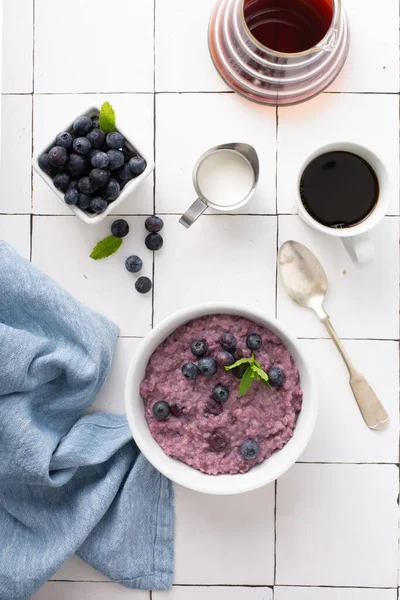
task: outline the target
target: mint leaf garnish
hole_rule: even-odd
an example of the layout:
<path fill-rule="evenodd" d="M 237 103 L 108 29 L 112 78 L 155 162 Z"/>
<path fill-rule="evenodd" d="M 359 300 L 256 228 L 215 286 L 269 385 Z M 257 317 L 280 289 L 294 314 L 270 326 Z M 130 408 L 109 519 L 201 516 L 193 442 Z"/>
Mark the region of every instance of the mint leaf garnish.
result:
<path fill-rule="evenodd" d="M 254 372 L 257 379 L 257 380 L 261 381 L 269 387 L 271 388 L 271 385 L 270 385 L 268 376 L 262 368 L 255 365 L 253 365 L 252 368 L 253 372 Z"/>
<path fill-rule="evenodd" d="M 239 389 L 239 395 L 240 397 L 244 395 L 248 391 L 251 386 L 253 381 L 253 376 L 252 378 L 253 373 L 251 365 L 249 365 L 249 366 L 246 370 L 241 379 Z"/>
<path fill-rule="evenodd" d="M 248 364 L 252 364 L 253 359 L 251 358 L 242 358 L 234 363 L 234 364 L 229 366 L 225 366 L 225 370 L 228 371 L 233 369 L 240 365 L 248 363 Z"/>
<path fill-rule="evenodd" d="M 118 238 L 112 235 L 111 235 L 97 243 L 90 255 L 91 259 L 97 260 L 106 258 L 113 254 L 119 249 L 122 244 L 123 240 L 122 238 Z"/>
<path fill-rule="evenodd" d="M 116 121 L 115 112 L 109 102 L 104 102 L 101 108 L 99 116 L 99 125 L 101 130 L 106 134 L 111 132 L 115 130 L 116 126 Z"/>
<path fill-rule="evenodd" d="M 254 354 L 249 358 L 244 358 L 237 361 L 232 365 L 228 366 L 225 366 L 225 370 L 228 371 L 233 369 L 243 364 L 247 364 L 249 365 L 242 377 L 240 382 L 239 391 L 239 396 L 242 396 L 249 390 L 255 378 L 258 381 L 262 382 L 266 385 L 271 388 L 268 376 L 261 366 L 259 362 L 255 360 Z"/>

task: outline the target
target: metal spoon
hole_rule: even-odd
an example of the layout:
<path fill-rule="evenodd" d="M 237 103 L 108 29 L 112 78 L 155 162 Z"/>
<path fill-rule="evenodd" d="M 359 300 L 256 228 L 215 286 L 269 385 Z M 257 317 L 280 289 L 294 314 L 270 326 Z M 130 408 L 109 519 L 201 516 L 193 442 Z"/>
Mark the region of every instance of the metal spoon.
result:
<path fill-rule="evenodd" d="M 349 371 L 351 387 L 361 413 L 367 426 L 373 430 L 382 430 L 388 425 L 388 415 L 375 393 L 366 380 L 364 376 L 356 370 L 336 333 L 324 308 L 323 303 L 328 290 L 328 281 L 323 268 L 312 252 L 302 244 L 294 241 L 288 241 L 283 244 L 279 253 L 279 268 L 281 280 L 286 291 L 291 299 L 300 306 L 310 308 L 314 310 L 324 325 L 339 351 Z"/>

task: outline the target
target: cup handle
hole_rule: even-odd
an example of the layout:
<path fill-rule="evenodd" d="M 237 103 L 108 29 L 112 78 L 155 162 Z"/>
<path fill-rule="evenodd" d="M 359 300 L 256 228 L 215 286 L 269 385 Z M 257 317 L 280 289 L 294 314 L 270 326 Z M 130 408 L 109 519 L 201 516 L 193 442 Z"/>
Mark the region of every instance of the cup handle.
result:
<path fill-rule="evenodd" d="M 367 233 L 348 238 L 342 238 L 343 243 L 353 262 L 357 265 L 362 268 L 374 262 L 375 260 L 375 251 L 374 246 Z"/>
<path fill-rule="evenodd" d="M 184 227 L 188 229 L 205 211 L 208 207 L 206 203 L 202 199 L 198 198 L 182 216 L 179 221 Z"/>

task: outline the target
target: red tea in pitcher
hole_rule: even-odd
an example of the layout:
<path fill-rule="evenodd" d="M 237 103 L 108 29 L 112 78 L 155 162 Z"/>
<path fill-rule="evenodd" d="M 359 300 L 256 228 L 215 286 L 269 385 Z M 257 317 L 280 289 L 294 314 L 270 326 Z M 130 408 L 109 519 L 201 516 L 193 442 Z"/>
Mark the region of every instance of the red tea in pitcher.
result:
<path fill-rule="evenodd" d="M 324 38 L 330 27 L 333 19 L 333 0 L 244 0 L 244 15 L 246 23 L 253 36 L 264 46 L 272 50 L 284 53 L 295 53 L 302 52 L 314 47 Z"/>

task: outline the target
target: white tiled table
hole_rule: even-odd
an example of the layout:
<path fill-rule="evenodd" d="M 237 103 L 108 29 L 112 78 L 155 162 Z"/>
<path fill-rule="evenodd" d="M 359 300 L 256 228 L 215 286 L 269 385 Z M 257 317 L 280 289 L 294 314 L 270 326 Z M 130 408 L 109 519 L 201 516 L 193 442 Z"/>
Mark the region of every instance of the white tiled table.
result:
<path fill-rule="evenodd" d="M 0 236 L 87 304 L 111 317 L 122 328 L 111 374 L 94 408 L 123 412 L 123 387 L 127 364 L 150 327 L 176 309 L 198 301 L 232 299 L 257 306 L 287 322 L 315 364 L 320 386 L 321 408 L 316 431 L 300 462 L 274 485 L 236 498 L 209 498 L 177 487 L 176 568 L 173 591 L 152 593 L 153 600 L 396 600 L 398 592 L 399 382 L 399 154 L 398 0 L 344 0 L 350 21 L 352 44 L 346 68 L 327 93 L 303 105 L 279 110 L 253 105 L 231 93 L 213 70 L 207 51 L 206 28 L 214 0 L 68 0 L 4 0 L 2 151 L 0 186 Z M 123 252 L 143 255 L 146 275 L 152 276 L 154 259 L 154 296 L 140 296 L 133 290 L 133 278 L 124 271 L 121 253 L 97 265 L 89 257 L 90 248 L 107 232 L 112 218 L 96 228 L 87 227 L 70 215 L 38 177 L 31 175 L 31 151 L 42 147 L 73 115 L 108 98 L 128 132 L 156 161 L 155 179 L 148 179 L 139 192 L 121 207 L 132 229 Z M 294 181 L 301 162 L 316 145 L 343 140 L 369 145 L 382 159 L 390 174 L 392 200 L 388 215 L 373 234 L 380 262 L 362 272 L 353 267 L 339 241 L 326 238 L 307 228 L 293 213 Z M 363 425 L 346 380 L 346 372 L 332 344 L 315 318 L 291 304 L 276 284 L 276 248 L 289 237 L 304 242 L 322 259 L 332 288 L 326 305 L 356 364 L 369 378 L 390 412 L 391 425 L 383 434 L 372 433 Z M 189 233 L 178 224 L 178 215 L 194 198 L 190 171 L 199 154 L 212 145 L 233 140 L 247 141 L 256 147 L 261 161 L 260 184 L 251 203 L 235 215 L 205 215 Z M 128 590 L 110 581 L 74 557 L 34 596 L 35 600 L 151 600 L 148 592 Z M 165 215 L 164 248 L 154 257 L 144 247 L 144 217 L 154 211 Z"/>

